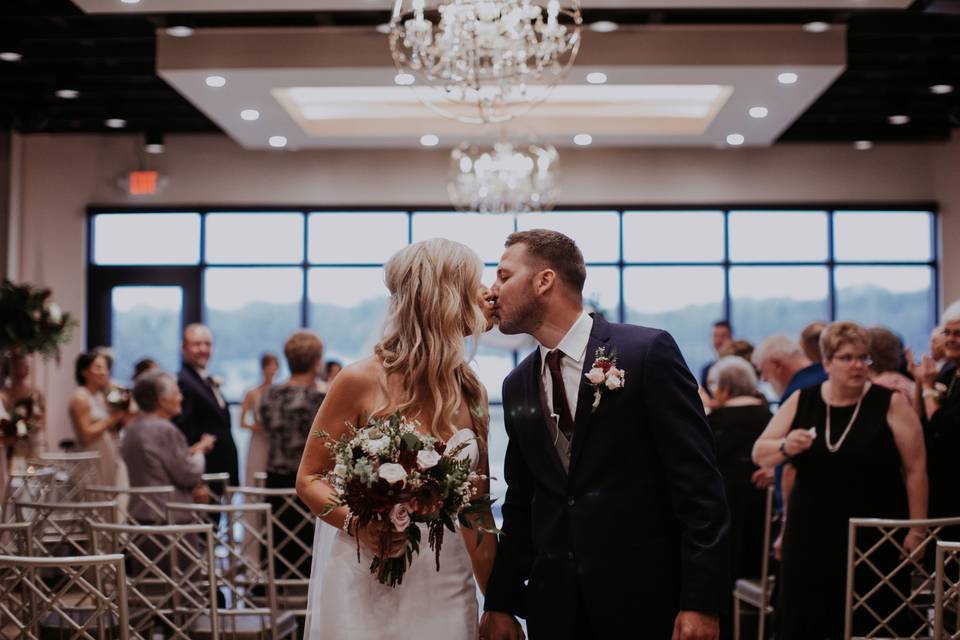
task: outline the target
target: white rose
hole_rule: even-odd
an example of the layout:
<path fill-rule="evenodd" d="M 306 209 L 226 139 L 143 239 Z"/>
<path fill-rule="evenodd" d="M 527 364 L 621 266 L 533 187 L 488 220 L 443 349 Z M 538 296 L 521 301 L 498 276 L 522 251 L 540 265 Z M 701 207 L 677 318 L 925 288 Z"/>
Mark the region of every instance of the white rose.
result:
<path fill-rule="evenodd" d="M 377 439 L 369 440 L 364 444 L 364 448 L 367 453 L 371 455 L 379 455 L 388 450 L 391 442 L 389 438 L 385 437 L 382 437 Z"/>
<path fill-rule="evenodd" d="M 58 324 L 62 319 L 62 311 L 58 304 L 54 303 L 50 303 L 48 307 L 48 311 L 51 321 Z"/>
<path fill-rule="evenodd" d="M 613 390 L 620 388 L 622 384 L 622 379 L 618 376 L 612 375 L 608 375 L 605 384 L 608 389 Z"/>
<path fill-rule="evenodd" d="M 379 477 L 391 484 L 406 481 L 407 475 L 402 465 L 394 463 L 387 463 L 380 466 L 378 473 Z"/>
<path fill-rule="evenodd" d="M 417 463 L 420 470 L 425 471 L 435 466 L 439 463 L 441 456 L 434 450 L 431 449 L 427 450 L 421 450 L 417 452 Z"/>
<path fill-rule="evenodd" d="M 604 373 L 602 369 L 595 367 L 590 370 L 585 376 L 590 383 L 595 385 L 600 384 L 604 382 Z"/>
<path fill-rule="evenodd" d="M 108 403 L 119 403 L 121 400 L 121 392 L 115 388 L 107 395 L 106 399 Z"/>
<path fill-rule="evenodd" d="M 22 421 L 17 423 L 16 428 L 18 438 L 26 438 L 28 435 L 28 428 L 26 424 Z"/>

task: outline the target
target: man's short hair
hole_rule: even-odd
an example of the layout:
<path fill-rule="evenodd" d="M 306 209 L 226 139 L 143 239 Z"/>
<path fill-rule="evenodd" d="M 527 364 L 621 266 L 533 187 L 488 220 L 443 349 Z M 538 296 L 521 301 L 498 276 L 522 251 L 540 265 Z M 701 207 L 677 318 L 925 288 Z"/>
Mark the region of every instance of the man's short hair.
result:
<path fill-rule="evenodd" d="M 712 326 L 715 328 L 725 328 L 732 334 L 733 333 L 732 328 L 730 321 L 723 319 L 714 322 Z"/>
<path fill-rule="evenodd" d="M 752 355 L 752 362 L 759 369 L 768 358 L 776 358 L 784 360 L 804 355 L 799 345 L 784 334 L 775 334 L 763 340 L 755 349 Z"/>
<path fill-rule="evenodd" d="M 941 323 L 944 325 L 951 323 L 960 322 L 960 300 L 957 300 L 946 308 L 941 319 Z"/>
<path fill-rule="evenodd" d="M 820 321 L 809 323 L 802 331 L 800 337 L 800 345 L 807 358 L 814 362 L 822 362 L 822 354 L 820 348 L 820 336 L 827 323 Z"/>
<path fill-rule="evenodd" d="M 581 298 L 586 276 L 586 268 L 582 253 L 573 240 L 564 234 L 552 230 L 542 229 L 534 229 L 511 233 L 504 244 L 508 248 L 517 244 L 524 244 L 529 255 L 554 271 L 567 288 Z"/>

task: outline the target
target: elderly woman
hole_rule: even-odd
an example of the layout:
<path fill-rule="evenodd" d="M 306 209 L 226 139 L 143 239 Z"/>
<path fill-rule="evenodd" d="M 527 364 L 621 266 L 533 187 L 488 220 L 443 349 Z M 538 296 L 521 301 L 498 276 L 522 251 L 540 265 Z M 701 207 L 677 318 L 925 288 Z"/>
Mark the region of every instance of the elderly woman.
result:
<path fill-rule="evenodd" d="M 758 393 L 756 372 L 752 364 L 740 356 L 731 355 L 720 358 L 709 370 L 707 383 L 715 403 L 708 419 L 716 440 L 718 465 L 723 478 L 731 514 L 731 535 L 734 568 L 729 594 L 733 589 L 735 580 L 741 578 L 759 578 L 763 549 L 763 533 L 765 508 L 764 491 L 754 484 L 763 484 L 761 475 L 751 459 L 751 448 L 772 417 L 766 403 Z M 722 637 L 731 637 L 731 602 L 721 611 Z"/>
<path fill-rule="evenodd" d="M 856 517 L 900 518 L 925 518 L 927 514 L 927 484 L 924 445 L 920 422 L 904 396 L 869 382 L 870 334 L 856 323 L 834 322 L 823 330 L 820 345 L 828 381 L 791 394 L 754 446 L 753 460 L 767 468 L 791 459 L 798 473 L 790 499 L 784 537 L 776 620 L 778 640 L 839 638 L 844 636 L 845 572 L 849 518 Z M 886 589 L 867 601 L 872 610 L 889 615 L 896 606 Z M 905 536 L 904 547 L 912 552 L 924 536 L 923 529 L 913 529 Z M 882 567 L 896 566 L 897 554 L 876 557 L 875 562 Z M 855 577 L 859 593 L 866 584 L 875 584 L 875 578 L 861 585 L 859 572 Z M 854 617 L 854 633 L 863 633 L 861 619 Z M 910 577 L 903 572 L 896 579 Z"/>
<path fill-rule="evenodd" d="M 174 502 L 202 501 L 201 476 L 204 470 L 205 454 L 212 449 L 215 437 L 205 433 L 195 445 L 188 447 L 185 436 L 170 420 L 181 412 L 182 396 L 175 377 L 158 369 L 153 369 L 140 375 L 134 384 L 133 395 L 141 411 L 127 426 L 122 445 L 123 458 L 128 466 L 131 486 L 173 486 L 175 490 Z M 133 500 L 128 511 L 138 522 L 145 523 L 156 519 L 156 514 L 149 506 Z"/>
<path fill-rule="evenodd" d="M 323 344 L 316 334 L 308 330 L 299 330 L 290 336 L 284 346 L 284 355 L 291 375 L 285 383 L 266 389 L 261 396 L 258 413 L 259 421 L 267 435 L 269 441 L 266 488 L 294 488 L 303 450 L 310 435 L 313 420 L 325 396 L 318 388 L 317 377 L 322 364 Z M 279 551 L 278 575 L 286 573 L 289 567 L 297 567 L 302 574 L 310 575 L 310 555 L 302 553 L 295 542 L 287 540 L 289 536 L 279 525 L 274 530 L 274 545 Z M 302 518 L 294 509 L 282 509 L 282 499 L 272 498 L 273 509 L 281 513 L 279 519 L 287 531 L 295 531 Z M 297 535 L 306 549 L 312 548 L 314 526 L 300 526 Z M 306 506 L 300 503 L 305 512 L 309 512 Z"/>
<path fill-rule="evenodd" d="M 916 411 L 916 384 L 900 371 L 904 360 L 904 348 L 900 339 L 893 331 L 881 326 L 869 328 L 871 341 L 870 354 L 871 359 L 870 370 L 870 378 L 873 384 L 881 386 L 903 394 L 910 404 Z"/>

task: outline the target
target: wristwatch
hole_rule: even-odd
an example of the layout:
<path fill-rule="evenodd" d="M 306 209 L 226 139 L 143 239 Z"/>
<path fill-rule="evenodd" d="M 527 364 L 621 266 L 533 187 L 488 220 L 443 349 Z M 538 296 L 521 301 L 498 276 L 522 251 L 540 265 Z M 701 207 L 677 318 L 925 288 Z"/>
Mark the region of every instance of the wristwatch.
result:
<path fill-rule="evenodd" d="M 924 388 L 922 391 L 922 397 L 926 398 L 927 397 L 932 397 L 939 398 L 940 393 L 937 389 L 933 388 Z"/>
<path fill-rule="evenodd" d="M 783 438 L 780 442 L 778 449 L 779 451 L 784 457 L 788 458 L 792 457 L 786 452 L 786 438 Z"/>

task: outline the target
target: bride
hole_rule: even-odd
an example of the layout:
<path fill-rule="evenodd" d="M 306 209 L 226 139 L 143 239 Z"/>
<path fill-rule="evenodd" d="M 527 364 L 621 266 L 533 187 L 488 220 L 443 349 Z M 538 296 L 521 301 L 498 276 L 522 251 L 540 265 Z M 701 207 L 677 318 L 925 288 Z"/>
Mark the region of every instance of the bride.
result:
<path fill-rule="evenodd" d="M 443 239 L 434 239 L 410 245 L 393 256 L 385 266 L 386 283 L 391 295 L 384 334 L 371 357 L 344 368 L 332 385 L 314 421 L 312 431 L 326 431 L 335 440 L 345 433 L 346 424 L 362 425 L 368 416 L 387 416 L 399 410 L 405 416 L 419 421 L 423 432 L 448 442 L 453 437 L 471 441 L 467 448 L 478 472 L 487 477 L 489 468 L 486 443 L 489 418 L 485 390 L 466 360 L 464 336 L 476 338 L 492 324 L 485 286 L 481 284 L 482 261 L 465 245 Z M 344 530 L 348 508 L 341 506 L 318 520 L 305 633 L 307 640 L 346 638 L 367 639 L 436 638 L 474 640 L 478 637 L 477 584 L 483 593 L 493 566 L 496 543 L 493 535 L 478 536 L 477 529 L 460 528 L 460 536 L 448 536 L 442 548 L 438 572 L 431 551 L 425 543 L 404 576 L 402 584 L 395 588 L 380 584 L 368 569 L 381 532 L 376 522 L 359 531 L 350 525 Z M 309 438 L 297 475 L 297 493 L 313 513 L 322 513 L 335 494 L 325 477 L 334 464 L 324 440 Z M 395 550 L 401 550 L 405 534 L 395 534 Z M 477 487 L 480 496 L 489 493 L 489 481 Z M 489 512 L 478 517 L 488 525 L 493 521 Z M 357 538 L 360 542 L 361 558 L 357 559 Z"/>

